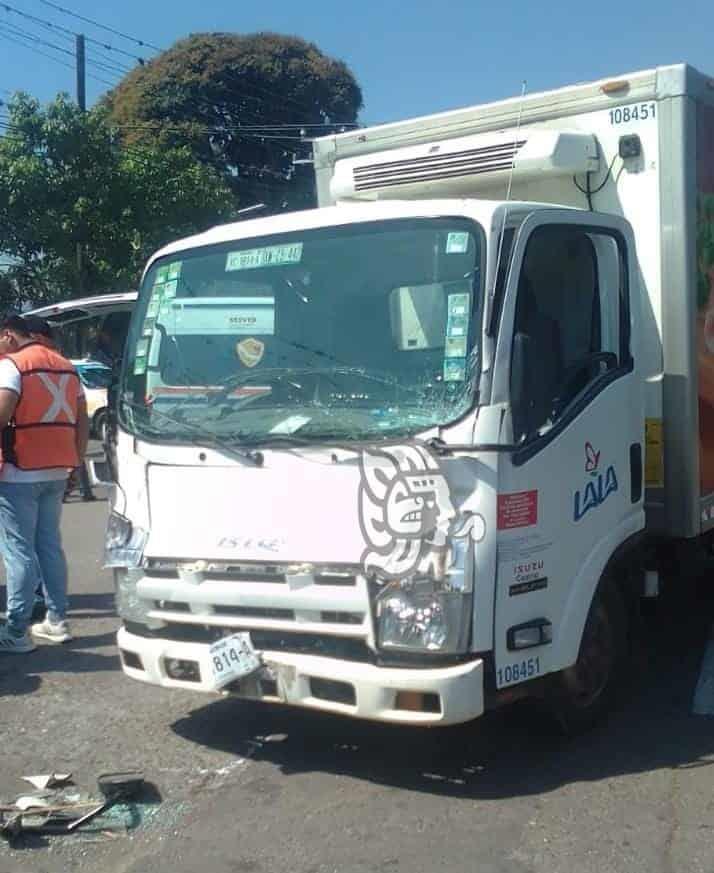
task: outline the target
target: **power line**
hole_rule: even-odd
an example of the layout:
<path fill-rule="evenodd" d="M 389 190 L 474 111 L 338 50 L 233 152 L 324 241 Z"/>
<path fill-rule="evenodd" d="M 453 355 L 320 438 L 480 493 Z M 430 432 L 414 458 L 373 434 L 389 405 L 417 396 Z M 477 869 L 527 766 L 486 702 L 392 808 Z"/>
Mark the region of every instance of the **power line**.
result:
<path fill-rule="evenodd" d="M 75 69 L 74 65 L 44 51 L 26 42 L 21 41 L 21 38 L 18 38 L 2 31 L 2 25 L 0 25 L 0 37 L 37 54 L 73 70 Z M 110 88 L 114 87 L 115 83 L 110 82 L 92 73 L 86 74 L 94 80 L 103 84 Z"/>
<path fill-rule="evenodd" d="M 106 63 L 113 65 L 116 69 L 125 73 L 130 72 L 132 68 L 127 65 L 108 56 L 92 48 L 92 57 L 97 58 Z"/>
<path fill-rule="evenodd" d="M 28 40 L 53 49 L 73 57 L 74 55 L 72 51 L 64 47 L 48 41 L 16 26 L 5 22 L 1 26 L 9 28 L 11 32 Z"/>
<path fill-rule="evenodd" d="M 65 66 L 71 69 L 74 69 L 73 65 L 66 62 L 58 58 L 32 46 L 13 37 L 4 32 L 0 28 L 0 37 L 35 52 L 35 53 Z"/>
<path fill-rule="evenodd" d="M 74 58 L 74 53 L 68 49 L 39 37 L 14 25 L 4 22 L 0 24 L 0 36 L 25 48 L 33 51 L 37 54 L 61 64 L 73 70 L 74 65 L 44 51 L 29 43 L 35 43 Z M 115 83 L 107 81 L 99 76 L 89 73 L 91 78 L 109 87 L 114 87 Z"/>
<path fill-rule="evenodd" d="M 0 8 L 2 8 L 8 13 L 14 13 L 43 27 L 62 34 L 68 39 L 73 39 L 78 34 L 70 29 L 51 21 L 28 13 L 15 7 L 8 3 L 0 2 Z M 145 63 L 142 57 L 126 51 L 101 40 L 86 36 L 86 41 L 112 52 L 119 53 L 136 61 L 140 64 Z"/>
<path fill-rule="evenodd" d="M 123 75 L 130 71 L 130 69 L 119 65 L 109 59 L 102 60 L 102 56 L 87 53 L 87 63 L 97 68 L 112 74 L 119 74 Z"/>
<path fill-rule="evenodd" d="M 81 15 L 66 8 L 54 3 L 49 0 L 40 0 L 41 3 L 64 14 L 85 22 L 141 46 L 147 47 L 156 51 L 162 51 L 162 49 L 148 42 L 127 34 L 89 18 Z"/>

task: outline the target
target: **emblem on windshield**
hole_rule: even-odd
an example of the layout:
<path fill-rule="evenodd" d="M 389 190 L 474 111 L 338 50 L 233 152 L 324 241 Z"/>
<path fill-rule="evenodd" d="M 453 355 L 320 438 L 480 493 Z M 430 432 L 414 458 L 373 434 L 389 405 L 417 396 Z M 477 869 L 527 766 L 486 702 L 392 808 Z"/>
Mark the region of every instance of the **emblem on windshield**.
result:
<path fill-rule="evenodd" d="M 250 337 L 239 341 L 236 345 L 236 353 L 241 362 L 247 367 L 251 368 L 255 366 L 262 360 L 265 350 L 265 344 L 261 341 Z"/>
<path fill-rule="evenodd" d="M 386 578 L 400 579 L 416 572 L 427 572 L 434 561 L 444 554 L 451 539 L 471 536 L 475 543 L 481 541 L 485 534 L 485 522 L 480 514 L 458 515 L 454 507 L 448 482 L 435 457 L 422 444 L 393 445 L 373 451 L 365 450 L 361 453 L 359 497 L 360 524 L 366 547 L 362 555 L 362 563 L 366 571 L 373 571 Z"/>

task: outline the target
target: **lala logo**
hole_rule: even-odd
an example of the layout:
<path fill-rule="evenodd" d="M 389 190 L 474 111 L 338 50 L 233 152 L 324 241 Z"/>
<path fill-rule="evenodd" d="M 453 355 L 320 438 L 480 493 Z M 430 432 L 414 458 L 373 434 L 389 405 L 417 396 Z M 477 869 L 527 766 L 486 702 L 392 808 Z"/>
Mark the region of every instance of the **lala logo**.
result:
<path fill-rule="evenodd" d="M 604 474 L 599 470 L 600 458 L 600 451 L 596 451 L 590 442 L 585 443 L 585 472 L 589 474 L 590 479 L 582 489 L 575 490 L 574 499 L 574 521 L 579 521 L 588 511 L 601 505 L 610 495 L 618 490 L 618 484 L 614 466 L 610 465 Z"/>

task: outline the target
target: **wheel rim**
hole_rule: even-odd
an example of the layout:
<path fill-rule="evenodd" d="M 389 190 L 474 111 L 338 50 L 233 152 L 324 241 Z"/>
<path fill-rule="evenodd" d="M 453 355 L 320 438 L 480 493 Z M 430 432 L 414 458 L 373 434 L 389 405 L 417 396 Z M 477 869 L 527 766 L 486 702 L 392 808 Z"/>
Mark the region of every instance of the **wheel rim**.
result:
<path fill-rule="evenodd" d="M 576 663 L 564 671 L 565 683 L 576 706 L 586 708 L 592 705 L 603 693 L 610 679 L 616 660 L 616 647 L 614 630 L 607 611 L 602 602 L 598 602 L 588 617 Z"/>

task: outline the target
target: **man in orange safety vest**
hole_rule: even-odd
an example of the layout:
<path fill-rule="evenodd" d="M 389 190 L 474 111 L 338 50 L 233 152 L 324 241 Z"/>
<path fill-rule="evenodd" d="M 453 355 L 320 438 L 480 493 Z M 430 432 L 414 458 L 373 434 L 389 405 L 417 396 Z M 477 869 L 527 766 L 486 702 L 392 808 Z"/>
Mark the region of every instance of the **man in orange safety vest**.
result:
<path fill-rule="evenodd" d="M 0 324 L 0 426 L 2 453 L 0 472 L 0 541 L 6 573 L 7 597 L 7 622 L 0 630 L 0 653 L 26 653 L 36 648 L 27 630 L 40 566 L 48 606 L 45 620 L 31 627 L 32 636 L 54 642 L 64 642 L 72 638 L 67 621 L 67 566 L 61 543 L 60 522 L 63 494 L 68 473 L 83 461 L 89 430 L 86 403 L 78 376 L 70 362 L 54 349 L 33 340 L 29 327 L 20 316 L 10 316 Z"/>

